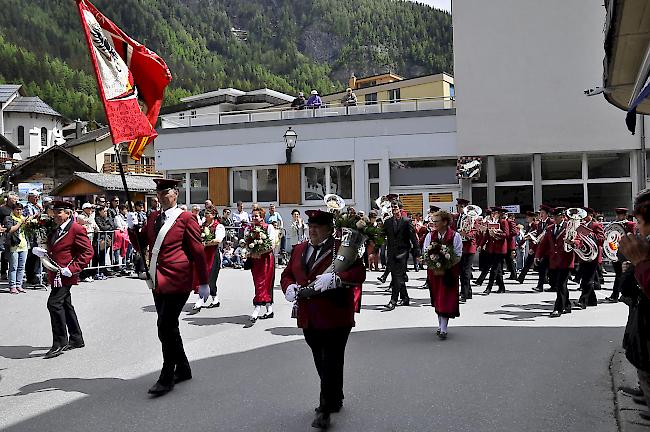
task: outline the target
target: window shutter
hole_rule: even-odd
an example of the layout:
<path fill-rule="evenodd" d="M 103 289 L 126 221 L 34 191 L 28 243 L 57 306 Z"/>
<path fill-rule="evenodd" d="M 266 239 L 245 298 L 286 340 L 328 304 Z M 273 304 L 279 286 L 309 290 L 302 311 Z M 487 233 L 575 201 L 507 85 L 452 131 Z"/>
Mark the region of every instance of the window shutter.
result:
<path fill-rule="evenodd" d="M 300 164 L 285 164 L 283 165 L 278 165 L 278 177 L 279 199 L 280 205 L 289 204 L 301 204 L 301 179 Z"/>
<path fill-rule="evenodd" d="M 228 168 L 210 168 L 208 171 L 208 198 L 213 201 L 213 204 L 219 206 L 228 206 L 230 203 L 229 175 Z"/>

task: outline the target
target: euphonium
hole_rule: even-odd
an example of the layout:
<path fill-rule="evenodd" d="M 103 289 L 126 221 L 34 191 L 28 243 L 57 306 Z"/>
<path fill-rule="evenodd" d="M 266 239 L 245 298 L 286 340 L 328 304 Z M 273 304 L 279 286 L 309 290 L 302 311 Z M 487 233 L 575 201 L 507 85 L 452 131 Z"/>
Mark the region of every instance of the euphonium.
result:
<path fill-rule="evenodd" d="M 603 247 L 603 251 L 607 258 L 608 258 L 613 262 L 618 262 L 618 257 L 617 253 L 620 239 L 626 235 L 625 228 L 621 222 L 611 222 L 605 230 L 605 239 Z"/>
<path fill-rule="evenodd" d="M 591 236 L 593 231 L 580 222 L 587 216 L 587 212 L 583 209 L 579 208 L 570 208 L 566 210 L 566 214 L 569 218 L 565 236 L 564 251 L 569 252 L 574 251 L 579 258 L 589 263 L 598 257 L 598 246 Z M 573 244 L 575 240 L 579 240 L 581 246 L 576 248 Z"/>
<path fill-rule="evenodd" d="M 465 236 L 474 228 L 476 223 L 478 219 L 482 214 L 482 210 L 480 207 L 473 205 L 468 205 L 463 208 L 463 214 L 459 216 L 458 230 L 463 240 L 467 239 Z"/>
<path fill-rule="evenodd" d="M 327 209 L 330 213 L 341 212 L 345 206 L 345 202 L 343 198 L 335 194 L 328 194 L 323 197 Z"/>

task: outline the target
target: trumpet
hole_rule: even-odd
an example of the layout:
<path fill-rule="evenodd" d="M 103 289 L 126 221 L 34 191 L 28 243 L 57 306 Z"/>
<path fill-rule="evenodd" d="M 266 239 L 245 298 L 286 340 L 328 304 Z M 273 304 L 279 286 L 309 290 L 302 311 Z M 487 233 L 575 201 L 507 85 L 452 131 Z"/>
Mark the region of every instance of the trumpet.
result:
<path fill-rule="evenodd" d="M 589 262 L 595 260 L 598 256 L 598 246 L 591 236 L 593 231 L 580 222 L 587 216 L 587 212 L 583 209 L 579 208 L 569 208 L 565 211 L 569 219 L 566 230 L 564 248 L 565 252 L 569 252 L 574 251 L 578 257 L 584 261 Z M 581 246 L 579 247 L 573 246 L 576 240 L 580 240 Z"/>

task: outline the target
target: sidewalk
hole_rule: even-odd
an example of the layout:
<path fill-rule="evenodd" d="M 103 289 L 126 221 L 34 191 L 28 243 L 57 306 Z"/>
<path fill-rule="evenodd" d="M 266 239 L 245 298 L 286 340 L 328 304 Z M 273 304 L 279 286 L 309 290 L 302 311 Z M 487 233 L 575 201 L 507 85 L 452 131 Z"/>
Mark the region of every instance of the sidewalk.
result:
<path fill-rule="evenodd" d="M 648 410 L 646 406 L 635 403 L 630 395 L 620 390 L 621 387 L 638 387 L 637 373 L 635 368 L 626 360 L 624 349 L 617 349 L 613 355 L 610 364 L 610 371 L 612 379 L 613 390 L 615 393 L 615 404 L 617 421 L 621 432 L 647 432 L 650 427 L 650 422 L 642 419 L 639 415 L 639 411 Z"/>

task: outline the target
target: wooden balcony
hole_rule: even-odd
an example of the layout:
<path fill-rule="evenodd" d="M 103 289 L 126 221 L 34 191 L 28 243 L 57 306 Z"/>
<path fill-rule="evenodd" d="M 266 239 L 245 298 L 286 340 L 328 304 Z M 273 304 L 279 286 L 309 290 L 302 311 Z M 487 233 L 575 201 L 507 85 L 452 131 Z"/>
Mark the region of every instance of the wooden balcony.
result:
<path fill-rule="evenodd" d="M 156 170 L 155 165 L 151 164 L 123 164 L 124 172 L 127 173 L 143 175 L 160 175 L 161 173 Z M 119 173 L 119 163 L 104 163 L 102 171 L 103 173 L 110 174 Z"/>

